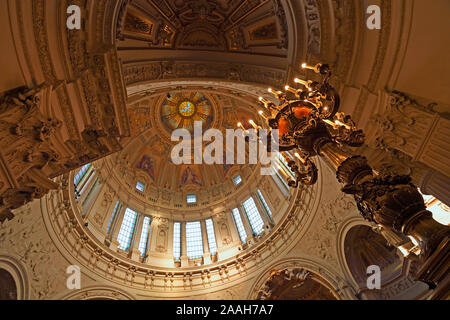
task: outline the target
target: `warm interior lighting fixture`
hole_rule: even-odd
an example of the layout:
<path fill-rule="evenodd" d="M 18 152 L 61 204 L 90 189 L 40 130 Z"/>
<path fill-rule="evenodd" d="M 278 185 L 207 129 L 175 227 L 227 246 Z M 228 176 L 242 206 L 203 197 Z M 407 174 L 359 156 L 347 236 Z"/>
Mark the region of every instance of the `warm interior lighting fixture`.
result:
<path fill-rule="evenodd" d="M 302 184 L 307 186 L 315 184 L 318 178 L 318 170 L 311 158 L 317 156 L 325 158 L 336 171 L 336 175 L 344 193 L 353 195 L 362 217 L 404 237 L 410 236 L 411 241 L 399 248 L 404 255 L 411 259 L 418 256 L 433 260 L 434 265 L 438 265 L 448 250 L 448 241 L 445 245 L 448 230 L 445 226 L 434 221 L 430 211 L 424 210 L 425 203 L 420 203 L 420 194 L 408 175 L 381 176 L 371 168 L 365 157 L 347 151 L 345 147 L 361 147 L 365 141 L 365 136 L 362 130 L 357 129 L 356 125 L 349 115 L 339 112 L 340 97 L 337 91 L 329 82 L 331 71 L 327 64 L 318 64 L 313 66 L 303 63 L 301 68 L 311 70 L 321 75 L 321 81 L 304 80 L 296 77 L 293 82 L 305 86 L 308 90 L 294 90 L 288 85 L 284 86 L 285 93 L 269 87 L 268 92 L 274 94 L 278 100 L 278 104 L 259 98 L 260 102 L 271 110 L 271 116 L 265 119 L 269 130 L 278 130 L 280 152 L 292 152 L 296 157 L 285 157 L 287 166 L 293 174 L 287 181 L 290 187 L 295 188 Z M 422 273 L 419 277 L 421 281 L 435 282 L 432 274 Z M 251 119 L 250 123 L 256 130 L 261 129 Z M 444 250 L 443 255 L 433 255 L 436 251 Z"/>

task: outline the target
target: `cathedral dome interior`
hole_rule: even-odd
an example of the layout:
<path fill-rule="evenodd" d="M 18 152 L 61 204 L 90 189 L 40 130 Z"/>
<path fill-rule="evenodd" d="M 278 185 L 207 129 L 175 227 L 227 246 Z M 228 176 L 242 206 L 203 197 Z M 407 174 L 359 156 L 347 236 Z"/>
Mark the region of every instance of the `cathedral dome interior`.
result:
<path fill-rule="evenodd" d="M 0 79 L 0 300 L 429 300 L 450 299 L 450 187 L 450 68 L 448 35 L 450 6 L 448 0 L 379 0 L 373 1 L 279 0 L 1 0 L 0 5 L 0 38 L 3 45 Z M 181 142 L 189 142 L 183 151 L 181 164 L 174 160 Z M 79 275 L 72 288 L 67 279 L 72 271 Z M 262 146 L 271 163 L 263 163 Z M 207 162 L 207 152 L 216 160 Z"/>

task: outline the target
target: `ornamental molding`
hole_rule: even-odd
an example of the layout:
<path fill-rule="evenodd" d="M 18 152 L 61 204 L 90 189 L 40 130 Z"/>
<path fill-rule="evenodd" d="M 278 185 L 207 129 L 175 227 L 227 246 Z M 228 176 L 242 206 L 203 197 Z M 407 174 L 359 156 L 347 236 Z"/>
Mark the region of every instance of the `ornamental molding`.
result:
<path fill-rule="evenodd" d="M 109 286 L 92 286 L 64 295 L 57 299 L 54 300 L 105 300 L 103 299 L 110 300 L 138 300 L 134 296 L 127 292 L 117 287 Z"/>
<path fill-rule="evenodd" d="M 0 255 L 7 256 L 9 260 L 14 259 L 18 260 L 20 272 L 23 278 L 24 294 L 22 299 L 29 299 L 42 300 L 49 299 L 59 292 L 65 289 L 66 278 L 65 269 L 67 266 L 65 259 L 59 254 L 58 250 L 48 235 L 44 224 L 40 214 L 36 214 L 39 210 L 39 202 L 35 201 L 15 211 L 16 218 L 10 221 L 7 221 L 0 225 Z"/>
<path fill-rule="evenodd" d="M 120 138 L 131 135 L 126 107 L 126 93 L 121 69 L 115 48 L 100 36 L 108 26 L 101 22 L 120 2 L 113 0 L 85 1 L 77 0 L 76 2 L 86 11 L 86 6 L 93 5 L 88 23 L 84 26 L 92 24 L 96 27 L 78 31 L 67 31 L 64 14 L 48 15 L 49 12 L 66 12 L 68 1 L 49 2 L 44 0 L 34 0 L 27 2 L 11 2 L 12 8 L 16 8 L 16 18 L 21 24 L 13 24 L 15 45 L 23 51 L 22 68 L 29 87 L 18 88 L 5 93 L 1 97 L 0 115 L 1 131 L 5 130 L 4 144 L 12 138 L 16 143 L 14 151 L 10 151 L 7 146 L 3 146 L 0 153 L 2 177 L 0 184 L 0 220 L 12 218 L 11 210 L 43 195 L 56 187 L 50 179 L 74 169 L 84 164 L 121 149 Z M 90 46 L 86 39 L 101 38 L 96 47 Z M 57 42 L 61 47 L 50 45 Z M 30 12 L 31 16 L 26 16 L 24 12 Z M 11 127 L 16 121 L 19 125 Z M 18 121 L 21 117 L 27 121 Z"/>
<path fill-rule="evenodd" d="M 124 80 L 127 87 L 152 81 L 167 80 L 206 79 L 214 79 L 232 81 L 237 82 L 261 84 L 266 86 L 271 85 L 275 87 L 284 87 L 287 75 L 285 70 L 253 65 L 198 61 L 153 61 L 151 62 L 129 65 L 124 65 Z"/>
<path fill-rule="evenodd" d="M 11 252 L 0 249 L 0 269 L 3 269 L 9 272 L 15 282 L 17 293 L 17 300 L 30 300 L 30 286 L 29 271 L 27 267 L 23 264 L 23 260 L 21 256 L 11 253 Z M 0 238 L 2 233 L 2 229 L 0 225 Z"/>
<path fill-rule="evenodd" d="M 310 278 L 318 282 L 330 290 L 337 300 L 355 300 L 356 298 L 354 289 L 343 277 L 332 271 L 322 263 L 313 258 L 297 257 L 289 257 L 273 263 L 263 272 L 257 277 L 249 291 L 246 299 L 253 300 L 263 299 L 270 293 L 271 283 L 275 277 L 291 279 L 295 278 L 302 279 Z"/>
<path fill-rule="evenodd" d="M 292 206 L 270 233 L 254 244 L 234 257 L 208 266 L 184 269 L 179 271 L 174 268 L 167 268 L 153 267 L 126 258 L 108 249 L 84 226 L 84 222 L 74 205 L 70 190 L 54 191 L 41 201 L 43 216 L 51 237 L 60 249 L 64 256 L 75 264 L 79 264 L 85 267 L 86 272 L 96 279 L 108 280 L 119 284 L 147 295 L 151 292 L 165 293 L 169 296 L 176 297 L 187 289 L 199 294 L 207 287 L 219 288 L 232 287 L 251 278 L 253 274 L 262 268 L 268 263 L 291 247 L 302 234 L 301 230 L 308 224 L 307 220 L 311 219 L 317 207 L 319 191 L 314 186 L 312 192 L 299 192 L 298 195 L 304 206 Z M 69 209 L 57 205 L 58 201 L 64 203 L 66 199 L 73 204 Z M 187 288 L 184 282 L 187 273 L 192 279 L 191 284 Z"/>

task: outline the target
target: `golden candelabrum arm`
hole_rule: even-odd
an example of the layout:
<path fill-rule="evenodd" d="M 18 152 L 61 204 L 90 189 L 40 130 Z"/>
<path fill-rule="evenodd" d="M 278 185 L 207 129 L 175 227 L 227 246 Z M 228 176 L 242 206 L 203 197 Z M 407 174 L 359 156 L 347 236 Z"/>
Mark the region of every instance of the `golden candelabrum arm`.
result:
<path fill-rule="evenodd" d="M 297 162 L 287 158 L 289 167 L 296 176 L 296 181 L 289 181 L 290 187 L 297 187 L 299 183 L 308 185 L 316 182 L 317 170 L 310 158 L 318 155 L 326 158 L 335 167 L 337 180 L 343 185 L 342 191 L 353 195 L 362 216 L 387 232 L 391 231 L 405 238 L 410 238 L 414 245 L 409 247 L 408 256 L 421 266 L 416 277 L 432 286 L 444 283 L 443 279 L 447 276 L 450 262 L 449 249 L 450 228 L 440 224 L 433 219 L 431 213 L 427 210 L 422 196 L 416 186 L 412 184 L 410 176 L 379 176 L 371 169 L 365 156 L 349 154 L 343 150 L 343 146 L 354 147 L 363 146 L 365 137 L 362 130 L 358 130 L 350 116 L 339 112 L 340 96 L 329 82 L 331 78 L 331 68 L 326 64 L 308 65 L 304 62 L 301 69 L 310 70 L 322 76 L 321 82 L 297 78 L 293 81 L 307 90 L 296 89 L 286 85 L 286 93 L 272 89 L 267 90 L 281 102 L 278 106 L 262 98 L 260 100 L 266 108 L 272 110 L 272 117 L 265 119 L 271 129 L 279 129 L 280 140 L 279 150 L 286 151 L 297 149 L 302 155 Z M 289 96 L 294 96 L 295 100 L 289 100 Z"/>

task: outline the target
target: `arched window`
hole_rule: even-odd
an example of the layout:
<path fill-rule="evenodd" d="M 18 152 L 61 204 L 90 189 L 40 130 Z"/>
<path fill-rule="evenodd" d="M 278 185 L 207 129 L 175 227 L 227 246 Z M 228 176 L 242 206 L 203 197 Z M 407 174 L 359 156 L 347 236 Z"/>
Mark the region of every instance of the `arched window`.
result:
<path fill-rule="evenodd" d="M 208 219 L 206 220 L 205 221 L 206 229 L 208 242 L 211 255 L 215 255 L 217 252 L 217 246 L 215 236 L 214 227 L 212 219 Z"/>
<path fill-rule="evenodd" d="M 272 213 L 268 205 L 263 196 L 262 192 L 258 189 L 257 188 L 257 192 L 258 196 L 262 203 L 269 216 L 272 217 Z"/>
<path fill-rule="evenodd" d="M 192 204 L 197 202 L 197 198 L 196 194 L 188 194 L 186 197 L 186 201 L 188 204 Z"/>
<path fill-rule="evenodd" d="M 141 257 L 145 257 L 147 252 L 148 246 L 148 241 L 150 230 L 150 224 L 151 220 L 150 217 L 145 217 L 143 221 L 142 231 L 141 233 L 140 242 L 138 248 L 141 253 Z"/>
<path fill-rule="evenodd" d="M 77 173 L 74 178 L 74 187 L 75 199 L 78 200 L 81 196 L 84 190 L 85 190 L 85 187 L 90 179 L 91 175 L 92 177 L 93 168 L 91 163 L 84 165 Z"/>
<path fill-rule="evenodd" d="M 176 261 L 180 260 L 181 252 L 181 224 L 180 222 L 176 222 L 174 223 L 173 242 L 173 254 L 174 258 Z"/>
<path fill-rule="evenodd" d="M 127 208 L 125 212 L 122 224 L 118 235 L 117 240 L 119 243 L 119 249 L 126 251 L 129 249 L 134 231 L 137 218 L 137 212 L 134 211 L 128 208 Z"/>
<path fill-rule="evenodd" d="M 138 180 L 136 184 L 136 189 L 142 192 L 144 192 L 146 187 L 146 184 L 141 181 Z"/>
<path fill-rule="evenodd" d="M 17 300 L 17 290 L 16 283 L 14 279 L 10 273 L 8 271 L 4 269 L 0 269 L 0 300 Z"/>
<path fill-rule="evenodd" d="M 203 245 L 201 225 L 200 221 L 196 221 L 194 222 L 190 222 L 186 223 L 186 243 L 187 255 L 189 259 L 195 259 L 199 258 L 203 256 Z"/>
<path fill-rule="evenodd" d="M 242 243 L 245 243 L 247 238 L 247 234 L 244 227 L 240 213 L 238 208 L 234 208 L 232 211 L 233 219 L 235 223 L 240 238 Z"/>
<path fill-rule="evenodd" d="M 233 181 L 234 185 L 239 185 L 242 181 L 242 179 L 240 175 L 239 174 L 233 177 Z"/>
<path fill-rule="evenodd" d="M 91 164 L 89 163 L 85 165 L 78 171 L 79 172 L 75 175 L 74 180 L 74 185 L 78 187 L 83 178 L 87 175 L 86 174 L 90 168 L 91 166 Z"/>
<path fill-rule="evenodd" d="M 259 235 L 264 230 L 263 225 L 264 227 L 264 223 L 257 208 L 253 198 L 251 196 L 250 198 L 246 200 L 243 204 L 244 210 L 247 216 L 251 226 L 254 235 Z"/>

